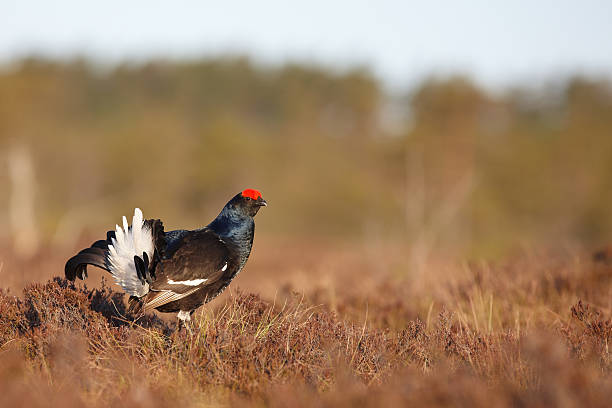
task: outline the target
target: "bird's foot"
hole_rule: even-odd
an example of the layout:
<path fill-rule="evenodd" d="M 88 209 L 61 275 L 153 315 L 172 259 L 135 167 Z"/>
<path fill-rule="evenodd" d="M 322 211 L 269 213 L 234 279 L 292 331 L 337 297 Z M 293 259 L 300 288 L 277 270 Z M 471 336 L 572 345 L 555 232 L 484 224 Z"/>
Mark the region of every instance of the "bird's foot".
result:
<path fill-rule="evenodd" d="M 191 337 L 192 335 L 193 337 L 193 332 L 191 326 L 192 326 L 191 319 L 191 313 L 186 311 L 181 310 L 178 314 L 177 316 L 179 320 L 178 323 L 178 329 L 180 333 L 181 328 L 184 327 Z"/>

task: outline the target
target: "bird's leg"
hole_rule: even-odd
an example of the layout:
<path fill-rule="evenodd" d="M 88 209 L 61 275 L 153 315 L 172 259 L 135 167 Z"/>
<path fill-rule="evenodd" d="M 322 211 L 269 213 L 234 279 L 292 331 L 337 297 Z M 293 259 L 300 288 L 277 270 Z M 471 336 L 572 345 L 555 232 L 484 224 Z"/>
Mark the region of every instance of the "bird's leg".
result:
<path fill-rule="evenodd" d="M 178 327 L 179 325 L 179 331 L 181 327 L 183 325 L 192 337 L 193 333 L 191 329 L 191 313 L 186 311 L 184 311 L 180 310 L 177 316 L 179 320 Z"/>

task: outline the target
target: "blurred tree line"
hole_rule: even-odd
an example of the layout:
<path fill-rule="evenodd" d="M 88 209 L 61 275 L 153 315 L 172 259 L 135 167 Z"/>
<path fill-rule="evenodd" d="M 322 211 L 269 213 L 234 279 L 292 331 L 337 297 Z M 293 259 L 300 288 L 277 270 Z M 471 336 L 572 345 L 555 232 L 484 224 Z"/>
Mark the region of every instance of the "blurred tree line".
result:
<path fill-rule="evenodd" d="M 99 228 L 112 225 L 139 205 L 147 215 L 166 219 L 167 228 L 201 225 L 209 221 L 232 194 L 246 187 L 260 188 L 271 205 L 258 222 L 258 232 L 272 235 L 382 239 L 388 237 L 482 255 L 494 255 L 517 245 L 568 240 L 592 243 L 612 239 L 612 215 L 608 208 L 612 200 L 612 86 L 604 80 L 577 78 L 536 89 L 518 87 L 494 95 L 464 77 L 432 78 L 400 98 L 391 98 L 367 69 L 333 72 L 321 67 L 290 64 L 278 67 L 261 67 L 242 57 L 181 61 L 157 61 L 100 68 L 83 59 L 63 62 L 32 58 L 1 68 L 0 82 L 0 164 L 6 169 L 15 146 L 30 153 L 35 175 L 35 210 L 33 216 L 44 241 L 67 245 Z M 10 223 L 10 197 L 15 187 L 6 170 L 0 173 L 1 222 Z M 5 240 L 11 229 L 2 228 Z"/>

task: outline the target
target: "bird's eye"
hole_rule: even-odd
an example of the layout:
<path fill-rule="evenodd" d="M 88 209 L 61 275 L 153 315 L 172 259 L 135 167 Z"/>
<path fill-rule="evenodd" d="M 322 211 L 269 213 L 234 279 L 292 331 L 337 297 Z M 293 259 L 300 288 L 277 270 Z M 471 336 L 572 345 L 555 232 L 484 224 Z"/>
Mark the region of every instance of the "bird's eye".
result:
<path fill-rule="evenodd" d="M 246 200 L 249 201 L 252 199 L 250 197 L 246 197 Z"/>

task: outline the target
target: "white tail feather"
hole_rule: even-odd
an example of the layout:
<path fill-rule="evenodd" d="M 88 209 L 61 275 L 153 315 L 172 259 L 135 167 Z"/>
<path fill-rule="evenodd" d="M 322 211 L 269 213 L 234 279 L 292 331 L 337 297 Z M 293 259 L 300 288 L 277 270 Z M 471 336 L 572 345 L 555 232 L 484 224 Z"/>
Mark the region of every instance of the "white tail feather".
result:
<path fill-rule="evenodd" d="M 118 285 L 127 293 L 134 296 L 141 297 L 148 293 L 149 289 L 148 283 L 142 284 L 138 278 L 134 261 L 134 255 L 142 257 L 143 253 L 147 253 L 149 259 L 153 259 L 154 247 L 154 243 L 152 233 L 149 227 L 144 224 L 143 213 L 139 208 L 135 208 L 131 229 L 128 225 L 126 217 L 123 217 L 123 229 L 118 224 L 116 227 L 115 237 L 112 242 L 108 247 L 108 262 L 110 267 L 110 271 Z"/>

